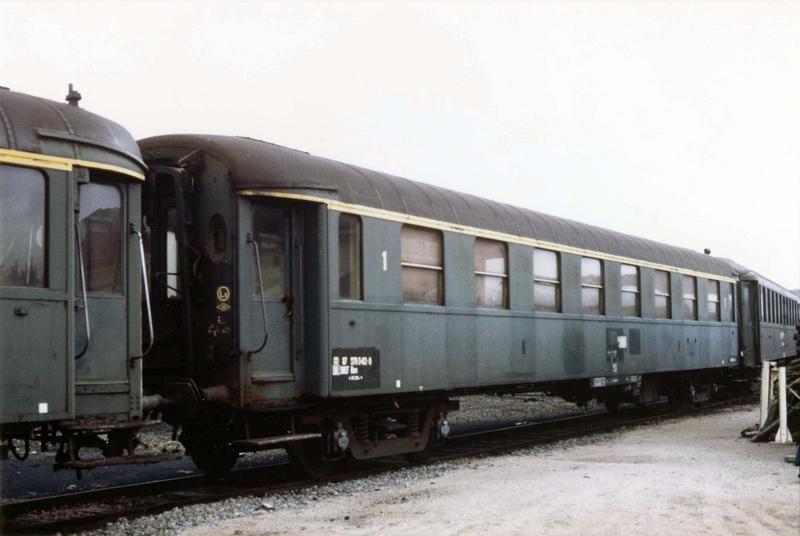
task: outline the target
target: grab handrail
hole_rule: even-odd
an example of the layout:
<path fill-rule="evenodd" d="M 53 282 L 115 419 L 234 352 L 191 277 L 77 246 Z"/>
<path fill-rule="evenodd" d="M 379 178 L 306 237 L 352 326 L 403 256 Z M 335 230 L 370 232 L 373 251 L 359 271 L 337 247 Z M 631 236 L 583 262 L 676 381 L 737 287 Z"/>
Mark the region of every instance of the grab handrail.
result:
<path fill-rule="evenodd" d="M 148 345 L 146 349 L 142 351 L 141 355 L 132 357 L 132 359 L 140 359 L 146 356 L 150 351 L 154 344 L 154 330 L 152 312 L 147 274 L 146 261 L 142 235 L 140 231 L 136 229 L 134 223 L 130 223 L 130 233 L 137 236 L 139 244 L 140 261 L 142 273 L 142 280 L 148 321 L 149 337 Z"/>
<path fill-rule="evenodd" d="M 80 276 L 83 306 L 86 335 L 85 343 L 83 349 L 75 357 L 76 360 L 82 357 L 86 352 L 88 350 L 91 339 L 91 332 L 88 306 L 87 291 L 84 260 L 83 256 L 78 224 L 76 222 L 74 226 Z"/>
<path fill-rule="evenodd" d="M 258 277 L 260 297 L 261 306 L 264 329 L 264 339 L 260 346 L 255 350 L 250 353 L 254 354 L 260 352 L 266 345 L 269 337 L 266 311 L 264 294 L 260 258 L 260 252 L 257 242 L 249 232 L 247 235 L 247 242 L 253 244 L 253 252 L 255 259 Z"/>

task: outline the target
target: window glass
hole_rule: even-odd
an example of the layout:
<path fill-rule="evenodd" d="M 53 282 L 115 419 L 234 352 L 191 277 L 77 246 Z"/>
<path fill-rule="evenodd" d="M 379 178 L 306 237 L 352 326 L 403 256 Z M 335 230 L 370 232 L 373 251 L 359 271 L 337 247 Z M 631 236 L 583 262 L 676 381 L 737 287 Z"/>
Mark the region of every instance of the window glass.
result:
<path fill-rule="evenodd" d="M 656 270 L 654 274 L 654 290 L 655 314 L 656 318 L 668 319 L 671 318 L 670 283 L 670 275 L 667 271 Z"/>
<path fill-rule="evenodd" d="M 287 210 L 268 207 L 260 207 L 255 205 L 253 215 L 253 227 L 259 251 L 265 298 L 282 299 L 286 296 L 286 275 L 287 257 L 286 244 L 287 240 L 285 227 L 288 216 Z M 257 276 L 254 272 L 253 291 L 256 296 L 260 295 Z"/>
<path fill-rule="evenodd" d="M 558 255 L 556 252 L 539 249 L 534 249 L 533 256 L 533 267 L 534 279 L 555 282 L 559 282 L 559 268 Z"/>
<path fill-rule="evenodd" d="M 361 221 L 358 216 L 343 213 L 339 215 L 338 232 L 339 264 L 339 296 L 344 299 L 362 299 L 362 272 L 361 251 L 362 247 L 361 228 Z"/>
<path fill-rule="evenodd" d="M 581 263 L 581 279 L 582 285 L 592 285 L 602 287 L 603 285 L 602 263 L 599 259 L 586 258 L 582 258 Z"/>
<path fill-rule="evenodd" d="M 639 275 L 639 268 L 632 265 L 620 264 L 621 284 L 621 294 L 622 312 L 624 316 L 636 317 L 640 315 Z"/>
<path fill-rule="evenodd" d="M 534 308 L 537 310 L 553 312 L 560 312 L 561 308 L 560 299 L 560 291 L 559 260 L 558 253 L 551 251 L 538 249 L 534 249 L 533 254 L 534 296 Z"/>
<path fill-rule="evenodd" d="M 403 300 L 407 302 L 431 304 L 443 304 L 443 252 L 442 233 L 436 230 L 407 225 L 403 225 L 401 233 L 401 272 Z"/>
<path fill-rule="evenodd" d="M 534 306 L 536 310 L 552 312 L 560 312 L 561 308 L 560 301 L 560 286 L 552 284 L 535 282 L 534 285 Z"/>
<path fill-rule="evenodd" d="M 735 302 L 735 289 L 733 283 L 728 283 L 728 295 L 726 301 L 726 305 L 727 317 L 728 321 L 735 321 L 735 309 L 736 311 Z"/>
<path fill-rule="evenodd" d="M 476 277 L 475 288 L 475 294 L 476 304 L 480 306 L 503 308 L 508 307 L 507 284 L 507 260 L 506 245 L 500 242 L 477 238 L 475 242 L 475 273 Z"/>
<path fill-rule="evenodd" d="M 587 314 L 595 314 L 600 315 L 604 314 L 603 275 L 603 268 L 602 263 L 599 259 L 585 258 L 581 258 L 582 305 L 582 311 Z"/>
<path fill-rule="evenodd" d="M 708 320 L 715 321 L 721 321 L 719 287 L 719 281 L 711 280 L 707 280 L 707 290 L 708 298 L 707 302 L 708 314 Z"/>
<path fill-rule="evenodd" d="M 90 183 L 80 185 L 79 224 L 79 232 L 88 292 L 120 294 L 122 291 L 122 223 L 121 192 L 116 186 L 98 183 Z"/>
<path fill-rule="evenodd" d="M 46 287 L 46 265 L 45 256 L 47 241 L 45 226 L 46 198 L 45 178 L 40 172 L 30 169 L 0 165 L 0 286 L 33 287 Z"/>
<path fill-rule="evenodd" d="M 696 277 L 683 275 L 681 280 L 683 309 L 683 318 L 690 320 L 697 320 L 697 309 L 696 286 Z"/>

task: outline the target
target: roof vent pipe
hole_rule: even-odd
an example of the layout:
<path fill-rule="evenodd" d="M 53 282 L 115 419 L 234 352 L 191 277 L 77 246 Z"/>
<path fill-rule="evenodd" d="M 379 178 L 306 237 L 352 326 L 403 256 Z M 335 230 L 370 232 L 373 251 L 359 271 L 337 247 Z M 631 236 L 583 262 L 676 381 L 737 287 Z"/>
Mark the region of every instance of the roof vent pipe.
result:
<path fill-rule="evenodd" d="M 711 250 L 710 248 L 706 248 L 705 247 L 704 252 L 706 255 L 710 255 L 711 254 Z"/>
<path fill-rule="evenodd" d="M 71 82 L 69 85 L 69 91 L 65 99 L 70 105 L 78 107 L 78 103 L 82 97 L 80 93 L 73 88 L 73 84 Z"/>

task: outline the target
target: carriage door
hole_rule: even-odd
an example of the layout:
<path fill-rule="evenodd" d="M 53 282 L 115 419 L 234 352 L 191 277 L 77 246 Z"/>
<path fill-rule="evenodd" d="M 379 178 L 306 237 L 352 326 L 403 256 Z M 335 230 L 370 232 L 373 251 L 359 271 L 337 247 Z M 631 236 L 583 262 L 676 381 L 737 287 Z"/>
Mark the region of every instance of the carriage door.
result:
<path fill-rule="evenodd" d="M 79 210 L 77 216 L 78 247 L 76 251 L 76 303 L 80 306 L 75 318 L 76 392 L 77 413 L 95 413 L 99 404 L 103 405 L 106 413 L 127 413 L 130 393 L 128 358 L 128 294 L 126 258 L 127 189 L 125 183 L 94 182 L 99 173 L 91 173 L 92 181 L 79 186 Z"/>
<path fill-rule="evenodd" d="M 743 361 L 746 366 L 754 366 L 759 364 L 756 361 L 758 353 L 756 346 L 758 341 L 757 326 L 757 319 L 758 293 L 757 286 L 750 282 L 742 282 L 741 287 L 741 306 L 740 310 L 741 334 L 741 350 L 743 355 Z"/>
<path fill-rule="evenodd" d="M 245 401 L 254 402 L 261 400 L 292 398 L 298 394 L 300 361 L 296 357 L 300 355 L 298 332 L 300 309 L 299 274 L 301 255 L 298 219 L 301 215 L 291 205 L 253 198 L 239 198 L 239 301 L 240 349 L 245 359 L 244 368 Z"/>
<path fill-rule="evenodd" d="M 68 327 L 71 315 L 67 281 L 68 268 L 69 218 L 67 205 L 56 200 L 67 198 L 70 183 L 65 172 L 50 171 L 46 174 L 40 170 L 0 164 L 0 422 L 46 420 L 70 417 L 72 412 L 72 368 L 67 356 L 73 356 L 68 349 L 70 338 Z"/>

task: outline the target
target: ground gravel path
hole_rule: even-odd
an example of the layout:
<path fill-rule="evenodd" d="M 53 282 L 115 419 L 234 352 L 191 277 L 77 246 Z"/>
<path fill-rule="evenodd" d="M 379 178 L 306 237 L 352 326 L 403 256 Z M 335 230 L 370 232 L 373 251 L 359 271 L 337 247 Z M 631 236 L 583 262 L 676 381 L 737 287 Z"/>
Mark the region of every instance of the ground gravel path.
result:
<path fill-rule="evenodd" d="M 409 468 L 346 483 L 322 485 L 306 491 L 228 501 L 179 509 L 149 518 L 113 524 L 95 535 L 145 534 L 218 535 L 243 536 L 305 534 L 348 535 L 436 534 L 643 535 L 791 535 L 800 534 L 800 485 L 796 468 L 782 461 L 792 447 L 769 444 L 755 444 L 739 437 L 739 431 L 755 422 L 756 414 L 751 408 L 736 408 L 702 416 L 684 418 L 622 432 L 564 441 L 507 455 Z"/>

